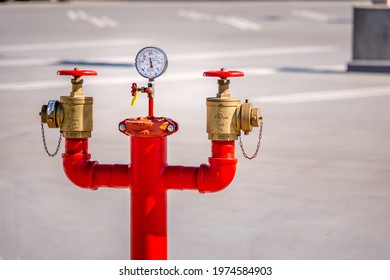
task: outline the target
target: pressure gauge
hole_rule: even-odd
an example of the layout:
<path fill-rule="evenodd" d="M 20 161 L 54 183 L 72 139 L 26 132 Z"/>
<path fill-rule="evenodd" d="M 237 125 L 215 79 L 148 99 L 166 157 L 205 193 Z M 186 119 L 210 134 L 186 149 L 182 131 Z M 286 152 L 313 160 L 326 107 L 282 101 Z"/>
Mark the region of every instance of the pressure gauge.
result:
<path fill-rule="evenodd" d="M 168 65 L 168 61 L 167 56 L 163 50 L 159 48 L 155 47 L 146 47 L 141 49 L 136 56 L 135 65 L 137 70 L 140 75 L 146 78 L 153 79 L 158 77 L 162 75 L 166 70 Z"/>

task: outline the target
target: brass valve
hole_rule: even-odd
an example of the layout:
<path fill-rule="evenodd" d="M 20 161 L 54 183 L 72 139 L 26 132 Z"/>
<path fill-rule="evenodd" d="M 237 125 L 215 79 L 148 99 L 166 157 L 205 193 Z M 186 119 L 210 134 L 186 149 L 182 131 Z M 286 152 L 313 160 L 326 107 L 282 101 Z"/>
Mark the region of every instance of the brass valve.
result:
<path fill-rule="evenodd" d="M 230 81 L 227 77 L 240 77 L 244 76 L 244 73 L 239 71 L 228 71 L 223 68 L 219 71 L 210 71 L 204 72 L 204 76 L 211 77 L 219 77 L 218 82 L 218 91 L 216 97 L 209 97 L 206 102 L 207 106 L 207 125 L 208 139 L 213 140 L 237 140 L 242 130 L 246 136 L 254 127 L 259 127 L 260 121 L 262 119 L 259 108 L 253 108 L 253 106 L 248 99 L 242 105 L 240 99 L 231 97 L 229 87 Z"/>
<path fill-rule="evenodd" d="M 93 127 L 93 97 L 84 97 L 82 86 L 83 80 L 80 76 L 93 76 L 97 75 L 97 72 L 90 70 L 81 70 L 77 68 L 73 70 L 60 70 L 56 73 L 59 75 L 68 75 L 75 76 L 71 79 L 72 89 L 70 96 L 61 96 L 60 101 L 56 100 L 50 100 L 48 104 L 42 106 L 40 114 L 42 123 L 47 123 L 49 128 L 60 128 L 61 133 L 67 138 L 90 138 Z"/>

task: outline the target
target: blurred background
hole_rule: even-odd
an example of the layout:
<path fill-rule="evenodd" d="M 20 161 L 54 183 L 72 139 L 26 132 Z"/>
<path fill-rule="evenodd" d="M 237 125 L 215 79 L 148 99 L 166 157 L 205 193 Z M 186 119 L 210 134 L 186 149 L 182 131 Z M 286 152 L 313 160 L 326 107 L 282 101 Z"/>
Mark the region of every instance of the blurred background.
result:
<path fill-rule="evenodd" d="M 101 1 L 7 1 L 0 6 L 0 259 L 129 259 L 129 191 L 115 189 L 84 190 L 72 185 L 63 174 L 61 154 L 49 159 L 43 148 L 39 113 L 41 106 L 70 92 L 70 77 L 56 76 L 56 70 L 77 68 L 97 70 L 98 76 L 84 78 L 84 94 L 94 97 L 94 129 L 90 144 L 91 158 L 102 163 L 129 163 L 129 139 L 117 130 L 118 122 L 130 117 L 147 115 L 147 99 L 141 96 L 136 106 L 131 108 L 130 83 L 147 84 L 134 68 L 134 57 L 141 48 L 151 45 L 164 49 L 169 58 L 168 72 L 156 80 L 155 114 L 171 118 L 179 123 L 180 131 L 168 138 L 168 162 L 173 165 L 197 166 L 208 161 L 210 142 L 207 138 L 205 98 L 216 94 L 216 79 L 202 77 L 204 71 L 224 68 L 244 71 L 246 77 L 231 79 L 231 95 L 243 99 L 248 98 L 260 109 L 264 119 L 263 137 L 258 157 L 250 161 L 244 158 L 237 143 L 238 169 L 233 183 L 220 193 L 202 194 L 192 191 L 169 191 L 168 204 L 169 259 L 390 259 L 390 82 L 388 74 L 347 72 L 346 65 L 352 58 L 353 6 L 371 3 L 367 1 Z M 242 137 L 248 154 L 255 151 L 259 130 L 255 130 L 248 136 Z M 58 130 L 45 128 L 49 150 L 54 151 L 59 134 Z"/>

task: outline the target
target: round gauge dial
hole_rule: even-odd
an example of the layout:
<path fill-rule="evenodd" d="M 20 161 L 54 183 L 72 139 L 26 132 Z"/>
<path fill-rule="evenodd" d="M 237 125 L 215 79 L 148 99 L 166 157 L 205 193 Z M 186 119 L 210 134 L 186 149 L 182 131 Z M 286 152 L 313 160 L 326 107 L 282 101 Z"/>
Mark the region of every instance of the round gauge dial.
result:
<path fill-rule="evenodd" d="M 135 63 L 136 68 L 140 75 L 146 78 L 152 79 L 160 76 L 164 73 L 167 68 L 168 64 L 168 60 L 166 54 L 162 49 L 155 47 L 146 47 L 141 49 L 136 56 Z"/>

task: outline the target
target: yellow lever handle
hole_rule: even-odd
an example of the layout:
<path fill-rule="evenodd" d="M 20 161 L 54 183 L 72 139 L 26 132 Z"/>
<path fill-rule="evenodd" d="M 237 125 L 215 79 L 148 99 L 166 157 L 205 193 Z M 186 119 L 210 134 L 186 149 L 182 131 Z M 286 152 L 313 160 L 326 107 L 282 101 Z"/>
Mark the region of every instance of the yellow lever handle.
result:
<path fill-rule="evenodd" d="M 136 103 L 138 96 L 139 91 L 136 91 L 133 98 L 131 102 L 131 106 L 137 105 L 136 104 Z"/>

